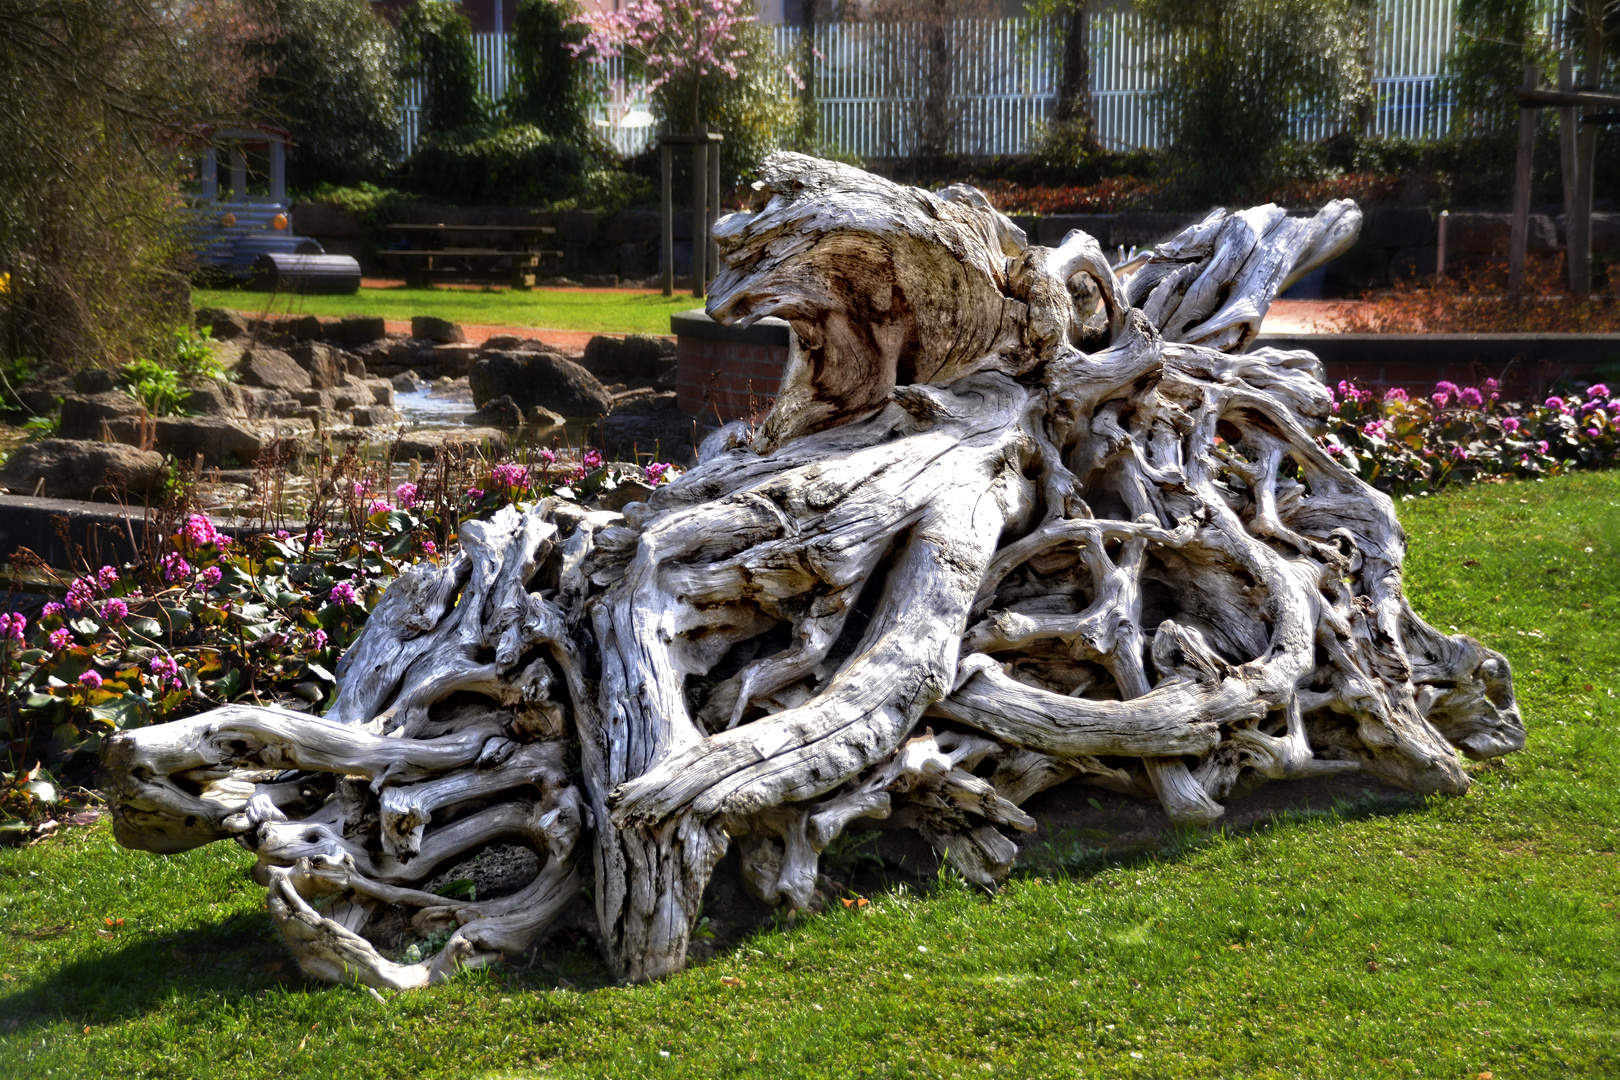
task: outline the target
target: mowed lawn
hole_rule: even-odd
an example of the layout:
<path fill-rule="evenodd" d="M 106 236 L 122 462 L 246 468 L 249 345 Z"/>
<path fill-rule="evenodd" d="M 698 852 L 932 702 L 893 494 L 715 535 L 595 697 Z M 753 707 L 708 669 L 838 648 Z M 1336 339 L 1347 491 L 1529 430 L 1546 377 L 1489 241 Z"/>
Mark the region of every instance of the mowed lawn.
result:
<path fill-rule="evenodd" d="M 360 289 L 356 294 L 335 296 L 276 294 L 239 289 L 196 289 L 191 296 L 195 307 L 224 307 L 250 314 L 311 314 L 323 317 L 362 315 L 404 321 L 416 316 L 435 316 L 461 324 L 614 333 L 670 334 L 670 314 L 703 306 L 703 300 L 678 291 L 669 299 L 656 292 L 566 289 L 535 289 L 531 291 L 391 287 Z"/>
<path fill-rule="evenodd" d="M 424 991 L 386 997 L 302 981 L 272 932 L 242 851 L 226 843 L 167 859 L 118 849 L 105 825 L 0 855 L 0 1077 L 14 1077 L 828 1077 L 1447 1077 L 1604 1077 L 1620 1075 L 1620 707 L 1620 471 L 1479 487 L 1401 504 L 1412 547 L 1406 580 L 1417 608 L 1434 622 L 1471 632 L 1510 657 L 1531 741 L 1523 753 L 1470 769 L 1477 783 L 1467 797 L 1363 804 L 1334 813 L 1292 816 L 1246 833 L 1189 834 L 1155 854 L 1042 847 L 998 895 L 988 896 L 944 877 L 931 889 L 873 891 L 870 904 L 783 923 L 658 986 L 612 987 L 587 945 L 560 940 L 527 970 L 470 974 Z"/>

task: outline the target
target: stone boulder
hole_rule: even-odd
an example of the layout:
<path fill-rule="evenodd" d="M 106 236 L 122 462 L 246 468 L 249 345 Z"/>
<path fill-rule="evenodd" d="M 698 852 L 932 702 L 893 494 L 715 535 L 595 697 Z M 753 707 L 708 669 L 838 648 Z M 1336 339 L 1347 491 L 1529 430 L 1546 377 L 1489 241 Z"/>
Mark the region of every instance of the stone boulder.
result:
<path fill-rule="evenodd" d="M 350 316 L 342 319 L 338 324 L 336 334 L 343 345 L 350 349 L 388 338 L 384 317 Z"/>
<path fill-rule="evenodd" d="M 381 427 L 397 422 L 399 418 L 398 413 L 392 407 L 382 404 L 375 404 L 369 406 L 355 407 L 351 413 L 353 425 L 361 428 Z"/>
<path fill-rule="evenodd" d="M 464 453 L 481 456 L 499 457 L 508 453 L 511 445 L 508 435 L 499 429 L 483 427 L 420 430 L 406 433 L 397 442 L 396 460 L 418 458 L 425 462 L 433 461 L 439 449 L 457 448 Z"/>
<path fill-rule="evenodd" d="M 604 381 L 620 381 L 614 377 L 654 379 L 667 366 L 672 366 L 676 359 L 676 342 L 645 335 L 629 335 L 621 339 L 600 335 L 589 340 L 580 365 Z"/>
<path fill-rule="evenodd" d="M 308 390 L 312 386 L 311 375 L 286 352 L 265 346 L 258 346 L 244 352 L 237 368 L 242 384 L 249 386 L 292 391 Z"/>
<path fill-rule="evenodd" d="M 615 404 L 613 411 L 600 424 L 602 451 L 609 457 L 630 460 L 635 455 L 652 455 L 657 460 L 685 463 L 693 455 L 693 418 L 680 409 L 674 392 L 639 392 L 632 398 Z"/>
<path fill-rule="evenodd" d="M 164 475 L 164 459 L 161 453 L 116 443 L 54 438 L 21 445 L 0 471 L 0 485 L 18 494 L 31 495 L 38 489 L 43 496 L 57 498 L 114 501 L 115 491 L 143 495 L 160 490 Z"/>
<path fill-rule="evenodd" d="M 72 382 L 74 391 L 79 394 L 90 395 L 100 394 L 120 389 L 117 372 L 104 368 L 89 368 L 77 372 L 73 375 Z"/>
<path fill-rule="evenodd" d="M 485 403 L 467 419 L 470 423 L 503 428 L 515 428 L 521 426 L 524 419 L 524 412 L 515 403 L 510 395 L 504 395 Z"/>
<path fill-rule="evenodd" d="M 396 393 L 414 393 L 425 389 L 427 385 L 414 370 L 409 369 L 395 376 L 389 382 Z"/>
<path fill-rule="evenodd" d="M 103 424 L 111 424 L 121 419 L 139 417 L 143 411 L 141 404 L 126 393 L 115 389 L 104 392 L 89 394 L 72 394 L 64 397 L 57 435 L 62 440 L 92 440 L 102 438 Z"/>
<path fill-rule="evenodd" d="M 317 389 L 329 389 L 347 385 L 349 378 L 346 353 L 326 343 L 310 341 L 300 343 L 287 350 L 287 354 L 310 375 L 310 387 Z"/>
<path fill-rule="evenodd" d="M 459 325 L 440 318 L 428 316 L 414 316 L 411 321 L 411 338 L 424 339 L 440 343 L 461 343 L 467 340 L 464 332 Z"/>
<path fill-rule="evenodd" d="M 610 396 L 597 378 L 580 365 L 553 353 L 535 352 L 494 351 L 484 353 L 467 374 L 475 406 L 479 407 L 499 397 L 508 396 L 521 411 L 539 405 L 566 416 L 597 416 L 608 412 L 611 404 Z"/>
<path fill-rule="evenodd" d="M 163 417 L 156 421 L 156 447 L 183 462 L 192 462 L 201 454 L 205 466 L 215 466 L 233 462 L 245 464 L 256 461 L 263 448 L 264 440 L 258 432 L 247 426 L 230 419 L 215 417 Z"/>
<path fill-rule="evenodd" d="M 212 338 L 223 341 L 246 336 L 251 332 L 248 321 L 235 311 L 219 308 L 204 308 L 197 311 L 195 318 L 197 327 L 209 327 Z"/>

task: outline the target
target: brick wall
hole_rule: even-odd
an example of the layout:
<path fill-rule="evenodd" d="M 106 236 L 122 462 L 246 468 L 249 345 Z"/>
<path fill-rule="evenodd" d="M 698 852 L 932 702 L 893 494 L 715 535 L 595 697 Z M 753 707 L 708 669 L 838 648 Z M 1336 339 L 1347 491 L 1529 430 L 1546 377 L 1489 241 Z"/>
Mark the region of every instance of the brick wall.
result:
<path fill-rule="evenodd" d="M 712 423 L 717 407 L 723 421 L 748 418 L 751 392 L 756 420 L 763 417 L 776 393 L 788 356 L 788 346 L 736 341 L 709 340 L 683 336 L 678 338 L 678 401 L 681 409 Z"/>

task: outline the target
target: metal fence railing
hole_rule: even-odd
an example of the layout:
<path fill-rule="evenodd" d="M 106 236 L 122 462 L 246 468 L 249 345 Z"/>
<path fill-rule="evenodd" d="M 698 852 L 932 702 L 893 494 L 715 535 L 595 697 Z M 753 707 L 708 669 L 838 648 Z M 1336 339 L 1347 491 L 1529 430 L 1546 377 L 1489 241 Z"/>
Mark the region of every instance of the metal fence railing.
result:
<path fill-rule="evenodd" d="M 924 124 L 926 55 L 943 47 L 951 58 L 948 100 L 932 114 L 936 129 L 943 118 L 948 127 L 948 152 L 972 155 L 1020 154 L 1032 150 L 1053 107 L 1060 70 L 1059 40 L 1050 26 L 1025 18 L 955 21 L 944 28 L 942 42 L 917 25 L 858 23 L 834 24 L 816 28 L 814 90 L 820 138 L 827 149 L 864 158 L 913 154 Z M 1455 0 L 1372 0 L 1369 20 L 1374 133 L 1427 141 L 1446 133 L 1452 108 L 1441 96 L 1444 63 L 1455 41 Z M 1127 4 L 1096 10 L 1090 20 L 1091 106 L 1099 140 L 1115 150 L 1161 147 L 1166 109 L 1153 66 L 1174 43 L 1146 31 L 1136 13 Z M 644 87 L 625 79 L 621 60 L 615 59 L 596 70 L 605 100 L 594 119 L 604 137 L 623 154 L 643 150 L 653 137 Z M 485 94 L 498 102 L 506 91 L 510 68 L 505 34 L 475 34 Z M 1294 118 L 1293 132 L 1301 140 L 1325 137 L 1349 124 L 1349 117 L 1302 114 Z M 406 87 L 403 150 L 408 153 L 420 137 L 421 86 Z M 777 25 L 771 29 L 775 48 L 786 62 L 801 57 L 802 29 Z M 1556 0 L 1543 0 L 1545 29 L 1554 31 L 1560 7 Z M 781 92 L 791 92 L 784 75 Z"/>

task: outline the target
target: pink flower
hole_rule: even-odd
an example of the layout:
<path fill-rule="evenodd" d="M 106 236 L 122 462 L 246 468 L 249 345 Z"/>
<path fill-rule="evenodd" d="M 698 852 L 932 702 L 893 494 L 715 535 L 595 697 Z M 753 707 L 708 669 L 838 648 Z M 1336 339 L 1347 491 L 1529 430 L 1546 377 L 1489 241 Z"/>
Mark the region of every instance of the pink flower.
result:
<path fill-rule="evenodd" d="M 1500 384 L 1498 380 L 1494 378 L 1486 378 L 1484 385 L 1486 390 L 1494 394 L 1499 390 Z"/>
<path fill-rule="evenodd" d="M 437 550 L 436 543 L 431 540 L 425 540 L 421 542 L 420 547 L 425 554 L 432 556 L 437 554 Z"/>
<path fill-rule="evenodd" d="M 468 501 L 476 503 L 482 500 L 485 493 L 483 489 L 477 488 L 469 488 L 466 493 Z"/>
<path fill-rule="evenodd" d="M 290 537 L 290 533 L 286 530 L 277 530 L 274 535 L 277 540 L 282 541 L 287 541 Z"/>
<path fill-rule="evenodd" d="M 192 568 L 178 552 L 171 552 L 161 561 L 163 580 L 169 584 L 190 576 Z"/>
<path fill-rule="evenodd" d="M 326 535 L 323 528 L 316 528 L 310 538 L 310 547 L 317 547 L 323 545 L 326 539 Z"/>
<path fill-rule="evenodd" d="M 1556 396 L 1550 396 L 1545 400 L 1544 405 L 1547 408 L 1561 411 L 1565 408 L 1565 403 L 1563 398 Z"/>
<path fill-rule="evenodd" d="M 178 681 L 179 666 L 177 661 L 171 657 L 155 657 L 148 663 L 149 670 L 161 681 L 166 680 Z"/>
<path fill-rule="evenodd" d="M 1589 387 L 1587 391 L 1589 395 L 1595 398 L 1605 398 L 1609 397 L 1610 392 L 1606 384 L 1600 383 Z"/>
<path fill-rule="evenodd" d="M 647 465 L 644 470 L 645 478 L 649 484 L 656 486 L 668 479 L 668 473 L 671 468 L 671 464 L 654 462 Z"/>
<path fill-rule="evenodd" d="M 1432 397 L 1433 406 L 1437 409 L 1444 409 L 1448 404 L 1450 400 L 1450 394 L 1443 392 L 1436 392 Z"/>
<path fill-rule="evenodd" d="M 101 687 L 103 682 L 102 678 L 95 670 L 91 669 L 84 672 L 78 679 L 79 683 L 93 690 Z"/>
<path fill-rule="evenodd" d="M 45 604 L 42 611 L 42 617 L 49 618 L 60 616 L 63 610 L 63 604 L 53 601 Z"/>
<path fill-rule="evenodd" d="M 1510 433 L 1518 431 L 1521 426 L 1520 422 L 1517 418 L 1511 417 L 1507 417 L 1502 420 L 1502 424 L 1504 431 Z"/>
<path fill-rule="evenodd" d="M 0 615 L 0 636 L 22 643 L 25 639 L 25 632 L 27 624 L 27 618 L 20 613 L 14 612 L 7 615 Z"/>
<path fill-rule="evenodd" d="M 1450 453 L 1453 459 L 1461 461 L 1469 458 L 1469 453 L 1464 447 L 1452 447 Z"/>
<path fill-rule="evenodd" d="M 110 622 L 122 621 L 128 614 L 128 608 L 124 601 L 119 599 L 110 599 L 104 605 L 101 612 L 103 618 Z"/>
<path fill-rule="evenodd" d="M 602 466 L 602 457 L 599 451 L 592 449 L 585 452 L 582 458 L 582 466 L 587 470 L 593 470 Z"/>
<path fill-rule="evenodd" d="M 222 571 L 217 567 L 209 567 L 203 571 L 199 577 L 201 584 L 206 588 L 211 589 L 219 584 L 222 578 Z"/>
<path fill-rule="evenodd" d="M 1458 394 L 1459 388 L 1456 384 L 1449 381 L 1442 380 L 1436 384 L 1435 390 L 1437 394 L 1443 393 L 1449 396 L 1454 396 Z"/>
<path fill-rule="evenodd" d="M 108 565 L 100 568 L 97 574 L 97 585 L 104 590 L 108 588 L 119 580 L 119 575 L 117 571 L 114 567 Z"/>
<path fill-rule="evenodd" d="M 390 508 L 388 503 L 384 500 L 379 498 L 371 500 L 367 511 L 368 515 L 373 515 L 382 512 L 387 512 Z"/>
<path fill-rule="evenodd" d="M 329 602 L 335 605 L 353 605 L 358 603 L 354 587 L 348 582 L 339 582 L 332 587 L 329 594 Z"/>
<path fill-rule="evenodd" d="M 1462 406 L 1477 409 L 1483 406 L 1483 397 L 1478 389 L 1470 387 L 1458 390 L 1458 403 Z"/>
<path fill-rule="evenodd" d="M 1384 401 L 1409 401 L 1407 392 L 1401 388 L 1391 388 L 1385 391 L 1384 396 Z"/>
<path fill-rule="evenodd" d="M 78 578 L 71 583 L 63 603 L 67 609 L 79 614 L 93 610 L 92 591 L 95 583 L 89 578 Z"/>
<path fill-rule="evenodd" d="M 524 465 L 509 464 L 495 466 L 491 471 L 491 488 L 498 488 L 515 489 L 519 491 L 526 489 L 529 485 L 528 469 Z"/>
<path fill-rule="evenodd" d="M 542 461 L 549 467 L 555 464 L 556 458 L 555 452 L 549 449 L 543 449 L 538 452 L 538 458 Z"/>
<path fill-rule="evenodd" d="M 49 641 L 53 649 L 59 650 L 69 647 L 72 643 L 72 633 L 64 627 L 52 631 L 49 636 Z"/>
<path fill-rule="evenodd" d="M 1586 431 L 1586 435 L 1590 438 L 1597 439 L 1601 433 L 1599 429 L 1595 428 L 1588 428 Z"/>
<path fill-rule="evenodd" d="M 193 514 L 188 517 L 187 522 L 182 531 L 183 538 L 194 548 L 212 545 L 222 549 L 230 545 L 229 538 L 218 532 L 209 517 L 204 514 Z"/>
<path fill-rule="evenodd" d="M 402 509 L 411 509 L 419 505 L 418 485 L 406 481 L 396 487 L 396 503 Z"/>
<path fill-rule="evenodd" d="M 326 647 L 327 641 L 327 636 L 322 629 L 316 629 L 309 634 L 306 641 L 307 651 L 317 651 Z"/>
<path fill-rule="evenodd" d="M 1384 433 L 1383 425 L 1380 421 L 1374 420 L 1364 425 L 1362 429 L 1362 434 L 1372 437 L 1382 437 Z"/>
<path fill-rule="evenodd" d="M 1549 450 L 1549 442 L 1542 440 L 1537 443 L 1538 454 L 1546 455 Z"/>
<path fill-rule="evenodd" d="M 352 491 L 354 496 L 357 500 L 364 499 L 370 492 L 369 482 L 357 481 L 352 484 Z"/>
<path fill-rule="evenodd" d="M 1340 445 L 1335 443 L 1326 445 L 1327 452 L 1333 456 L 1341 456 L 1344 452 L 1344 448 Z"/>

